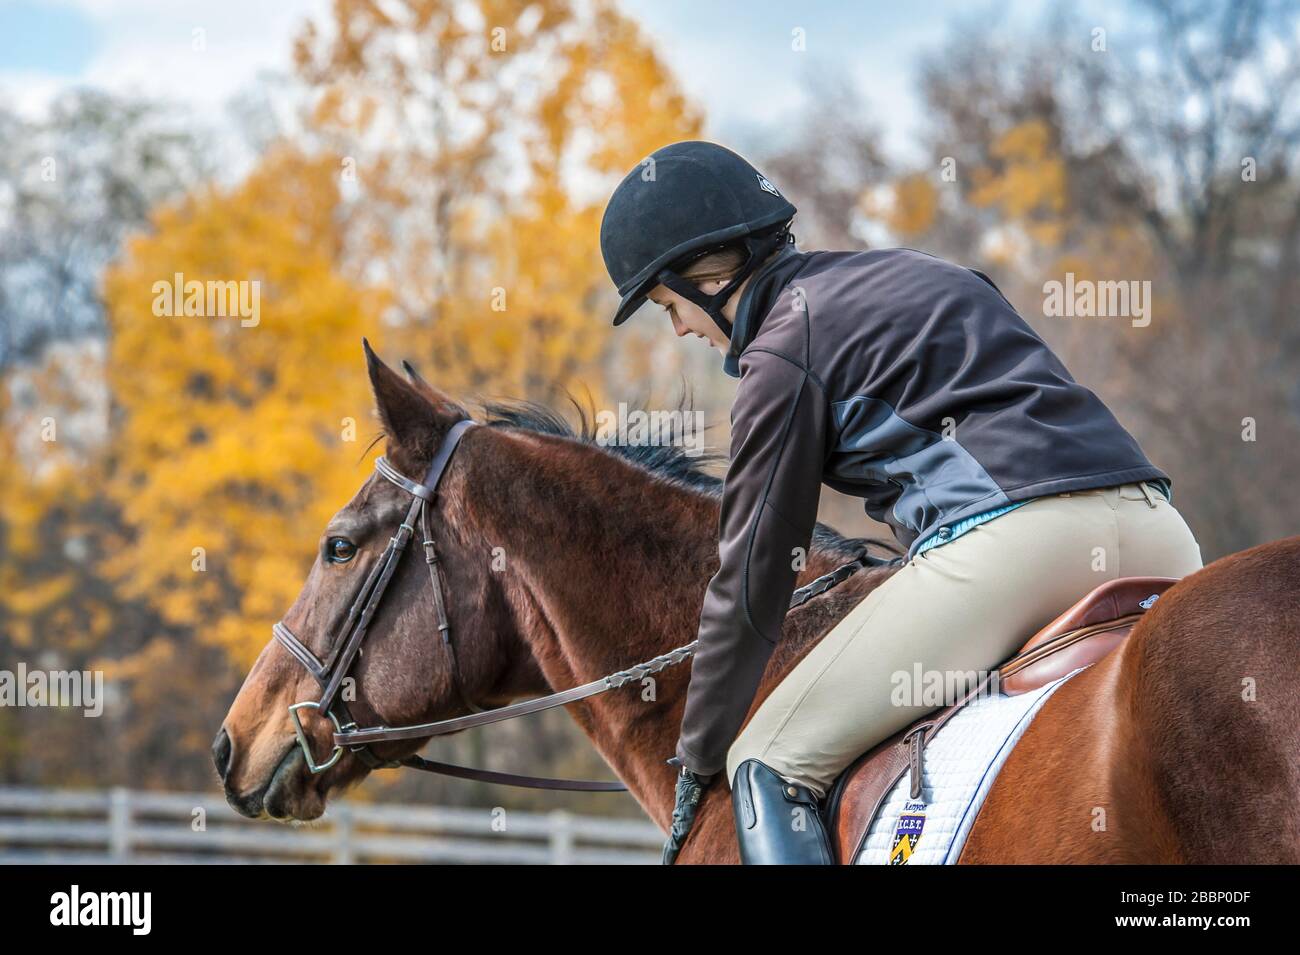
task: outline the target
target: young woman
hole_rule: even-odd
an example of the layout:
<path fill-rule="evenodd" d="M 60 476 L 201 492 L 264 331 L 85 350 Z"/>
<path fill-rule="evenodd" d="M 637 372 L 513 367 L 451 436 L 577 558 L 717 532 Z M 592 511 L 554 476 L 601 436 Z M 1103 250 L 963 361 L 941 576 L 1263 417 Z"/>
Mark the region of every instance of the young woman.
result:
<path fill-rule="evenodd" d="M 829 863 L 832 852 L 815 811 L 808 826 L 791 826 L 793 804 L 816 807 L 838 774 L 862 752 L 935 708 L 915 690 L 900 694 L 895 674 L 988 672 L 1011 655 L 1027 637 L 1096 585 L 1123 576 L 1184 576 L 1202 566 L 1198 543 L 1170 501 L 1170 483 L 1093 392 L 1079 384 L 984 274 L 910 249 L 800 252 L 788 230 L 796 210 L 748 161 L 715 143 L 681 142 L 662 148 L 626 176 L 609 201 L 600 230 L 603 258 L 622 299 L 613 323 L 619 326 L 648 298 L 666 309 L 677 335 L 693 334 L 724 353 L 724 372 L 741 380 L 731 413 L 731 448 L 720 513 L 720 567 L 708 585 L 675 761 L 681 768 L 671 846 L 683 838 L 702 787 L 725 769 L 732 790 L 743 861 Z M 864 499 L 867 514 L 890 525 L 907 554 L 904 566 L 863 600 L 796 665 L 736 736 L 782 627 L 800 556 L 810 544 L 822 483 Z"/>

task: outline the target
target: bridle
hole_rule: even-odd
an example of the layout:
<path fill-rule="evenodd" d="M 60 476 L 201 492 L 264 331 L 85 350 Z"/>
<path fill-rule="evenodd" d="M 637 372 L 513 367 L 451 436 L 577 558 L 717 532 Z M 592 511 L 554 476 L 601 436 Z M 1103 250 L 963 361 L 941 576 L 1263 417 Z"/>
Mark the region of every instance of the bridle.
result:
<path fill-rule="evenodd" d="M 421 482 L 412 481 L 393 468 L 384 456 L 376 459 L 375 472 L 413 497 L 404 518 L 361 587 L 332 645 L 336 650 L 323 661 L 280 621 L 273 626 L 274 638 L 312 675 L 322 690 L 317 700 L 291 704 L 287 709 L 309 772 L 319 774 L 334 766 L 346 752 L 352 752 L 370 769 L 406 767 L 461 778 L 529 788 L 611 792 L 627 791 L 621 782 L 556 779 L 485 770 L 432 761 L 414 754 L 399 760 L 383 760 L 370 749 L 371 744 L 440 736 L 553 708 L 603 693 L 685 661 L 696 649 L 695 641 L 639 664 L 575 688 L 489 710 L 476 706 L 463 689 L 447 614 L 436 546 L 428 528 L 428 512 L 436 499 L 438 485 L 464 434 L 477 423 L 466 417 L 449 427 Z M 359 727 L 339 690 L 358 656 L 376 611 L 418 527 L 433 594 L 438 631 L 449 663 L 452 686 L 469 715 L 400 727 Z M 841 582 L 862 567 L 892 563 L 866 553 L 794 592 L 790 605 L 792 609 Z M 306 708 L 328 716 L 334 726 L 332 752 L 323 762 L 317 763 L 299 713 Z"/>
<path fill-rule="evenodd" d="M 585 694 L 583 688 L 487 712 L 475 704 L 464 691 L 447 614 L 435 541 L 429 532 L 428 513 L 436 499 L 439 483 L 464 434 L 477 423 L 466 417 L 451 426 L 434 455 L 422 481 L 416 483 L 400 473 L 382 456 L 375 461 L 376 473 L 412 496 L 403 520 L 359 590 L 334 642 L 335 652 L 322 661 L 281 621 L 273 626 L 273 636 L 314 678 L 322 690 L 317 700 L 294 703 L 288 707 L 298 744 L 311 774 L 320 774 L 336 764 L 346 750 L 355 754 L 369 769 L 408 767 L 441 774 L 534 788 L 586 791 L 625 791 L 626 787 L 617 782 L 555 779 L 496 772 L 441 763 L 413 755 L 397 761 L 380 759 L 371 749 L 369 744 L 449 734 L 472 725 L 495 722 L 527 713 L 574 701 L 626 682 L 639 674 L 653 672 L 689 656 L 678 651 L 625 672 L 623 682 L 615 682 L 620 674 L 605 678 L 609 685 Z M 405 727 L 359 727 L 339 691 L 358 657 L 376 611 L 418 527 L 434 601 L 438 632 L 447 657 L 454 690 L 470 716 Z M 306 708 L 328 716 L 334 726 L 332 753 L 322 762 L 317 762 L 299 714 Z M 462 724 L 479 717 L 483 721 Z"/>

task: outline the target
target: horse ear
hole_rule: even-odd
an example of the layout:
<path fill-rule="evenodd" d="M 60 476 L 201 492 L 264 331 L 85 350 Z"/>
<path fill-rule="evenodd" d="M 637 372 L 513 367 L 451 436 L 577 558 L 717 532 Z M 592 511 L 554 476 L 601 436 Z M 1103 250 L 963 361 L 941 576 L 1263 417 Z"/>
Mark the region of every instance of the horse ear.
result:
<path fill-rule="evenodd" d="M 441 414 L 455 418 L 463 417 L 464 411 L 450 397 L 424 379 L 409 361 L 403 359 L 402 367 L 410 384 L 428 399 Z"/>
<path fill-rule="evenodd" d="M 419 390 L 396 373 L 375 354 L 367 340 L 363 339 L 367 368 L 378 413 L 387 434 L 398 446 L 417 448 L 437 425 L 438 413 L 433 403 Z"/>

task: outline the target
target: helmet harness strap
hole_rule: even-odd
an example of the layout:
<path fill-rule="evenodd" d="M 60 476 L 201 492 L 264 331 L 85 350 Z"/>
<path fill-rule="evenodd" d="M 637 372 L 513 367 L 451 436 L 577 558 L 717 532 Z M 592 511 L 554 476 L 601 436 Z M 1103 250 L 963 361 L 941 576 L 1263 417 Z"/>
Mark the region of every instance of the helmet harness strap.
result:
<path fill-rule="evenodd" d="M 748 257 L 737 273 L 718 291 L 711 295 L 704 292 L 695 284 L 671 268 L 664 268 L 656 277 L 659 282 L 703 309 L 730 340 L 732 333 L 732 324 L 722 313 L 723 308 L 738 286 L 764 263 L 771 254 L 781 246 L 793 240 L 787 226 L 763 236 L 745 236 L 742 240 L 747 250 Z M 696 254 L 687 263 L 718 249 L 710 249 Z M 722 248 L 733 243 L 727 243 L 716 248 Z"/>

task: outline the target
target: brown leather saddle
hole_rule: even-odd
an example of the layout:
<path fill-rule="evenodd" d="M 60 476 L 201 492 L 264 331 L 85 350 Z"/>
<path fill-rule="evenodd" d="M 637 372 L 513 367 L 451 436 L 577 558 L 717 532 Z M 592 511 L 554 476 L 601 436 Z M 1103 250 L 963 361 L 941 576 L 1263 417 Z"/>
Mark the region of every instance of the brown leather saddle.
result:
<path fill-rule="evenodd" d="M 1094 589 L 1030 638 L 1023 648 L 996 671 L 999 692 L 1009 696 L 1024 693 L 1058 679 L 1079 668 L 1096 663 L 1122 642 L 1142 615 L 1178 579 L 1162 577 L 1129 577 L 1107 582 Z M 925 746 L 956 712 L 987 687 L 988 679 L 956 703 L 932 713 L 868 751 L 842 773 L 828 795 L 824 816 L 839 864 L 853 863 L 887 794 L 904 774 L 911 774 L 911 798 L 920 797 Z"/>

